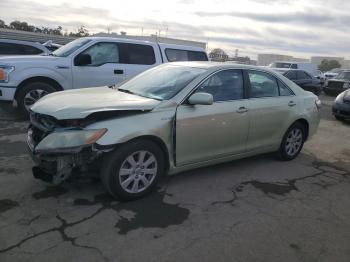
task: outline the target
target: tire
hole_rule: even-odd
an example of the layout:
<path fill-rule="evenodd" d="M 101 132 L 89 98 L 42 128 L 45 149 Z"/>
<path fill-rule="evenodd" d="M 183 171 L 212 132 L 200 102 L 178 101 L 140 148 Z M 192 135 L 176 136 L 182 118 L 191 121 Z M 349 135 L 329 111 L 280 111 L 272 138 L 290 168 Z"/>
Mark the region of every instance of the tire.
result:
<path fill-rule="evenodd" d="M 28 118 L 29 112 L 29 107 L 42 97 L 50 93 L 57 91 L 53 86 L 47 83 L 41 82 L 34 82 L 26 85 L 19 90 L 16 100 L 18 105 L 18 109 L 20 113 L 24 118 Z"/>
<path fill-rule="evenodd" d="M 153 191 L 160 178 L 164 173 L 165 169 L 165 163 L 164 154 L 158 145 L 153 142 L 148 140 L 140 139 L 125 144 L 114 151 L 108 154 L 104 158 L 101 170 L 101 179 L 104 186 L 111 195 L 120 200 L 127 201 L 139 199 Z M 145 154 L 143 163 L 140 159 L 141 154 Z M 143 172 L 146 170 L 152 170 L 153 173 Z M 148 160 L 150 164 L 147 165 Z"/>
<path fill-rule="evenodd" d="M 279 149 L 277 153 L 278 157 L 282 160 L 285 161 L 289 161 L 295 158 L 300 152 L 302 148 L 305 141 L 306 135 L 306 130 L 304 125 L 298 122 L 296 122 L 291 126 L 290 126 L 284 135 Z"/>
<path fill-rule="evenodd" d="M 338 120 L 341 121 L 345 120 L 344 119 L 344 118 L 336 115 L 333 116 Z"/>

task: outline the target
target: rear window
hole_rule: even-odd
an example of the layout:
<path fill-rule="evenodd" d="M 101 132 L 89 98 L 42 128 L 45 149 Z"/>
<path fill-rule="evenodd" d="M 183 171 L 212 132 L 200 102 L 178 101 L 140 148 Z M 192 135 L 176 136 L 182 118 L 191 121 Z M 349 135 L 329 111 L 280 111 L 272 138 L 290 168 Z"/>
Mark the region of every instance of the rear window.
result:
<path fill-rule="evenodd" d="M 168 48 L 164 50 L 168 61 L 170 62 L 183 61 L 208 61 L 208 59 L 206 53 L 201 51 L 192 51 L 188 50 L 172 49 Z"/>
<path fill-rule="evenodd" d="M 43 51 L 35 47 L 28 45 L 19 44 L 11 43 L 0 43 L 0 54 L 3 55 L 34 55 L 38 54 L 43 53 Z"/>

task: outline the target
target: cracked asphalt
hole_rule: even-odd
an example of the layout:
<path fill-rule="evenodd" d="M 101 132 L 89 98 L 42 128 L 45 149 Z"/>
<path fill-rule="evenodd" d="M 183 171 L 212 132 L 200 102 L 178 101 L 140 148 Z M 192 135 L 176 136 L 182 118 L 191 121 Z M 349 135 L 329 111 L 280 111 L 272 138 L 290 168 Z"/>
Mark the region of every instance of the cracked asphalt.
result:
<path fill-rule="evenodd" d="M 322 118 L 318 132 L 305 146 L 300 156 L 292 162 L 280 162 L 271 154 L 258 156 L 164 178 L 156 192 L 141 200 L 123 203 L 115 201 L 105 193 L 100 182 L 80 179 L 55 188 L 31 177 L 32 161 L 27 154 L 24 140 L 27 123 L 18 120 L 8 107 L 1 105 L 0 114 L 0 261 L 233 261 L 350 261 L 350 124 L 337 121 L 332 118 L 330 105 L 333 98 L 323 96 Z"/>

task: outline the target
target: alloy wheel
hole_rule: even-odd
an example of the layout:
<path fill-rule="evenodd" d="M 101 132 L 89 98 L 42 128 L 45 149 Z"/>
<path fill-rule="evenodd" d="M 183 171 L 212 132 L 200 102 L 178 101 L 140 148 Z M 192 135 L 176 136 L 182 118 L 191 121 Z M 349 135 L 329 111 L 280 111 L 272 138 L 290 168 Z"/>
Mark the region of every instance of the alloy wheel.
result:
<path fill-rule="evenodd" d="M 24 105 L 27 111 L 29 111 L 30 107 L 37 101 L 44 96 L 48 94 L 48 92 L 44 90 L 40 89 L 34 89 L 27 93 L 24 98 Z"/>
<path fill-rule="evenodd" d="M 123 162 L 119 171 L 119 182 L 121 186 L 126 192 L 135 194 L 143 191 L 147 189 L 152 183 L 156 176 L 157 172 L 157 160 L 155 156 L 151 152 L 147 151 L 137 151 L 128 156 Z"/>
<path fill-rule="evenodd" d="M 299 152 L 303 142 L 303 134 L 301 129 L 297 128 L 293 128 L 289 133 L 287 137 L 285 146 L 285 150 L 288 155 L 292 157 Z"/>

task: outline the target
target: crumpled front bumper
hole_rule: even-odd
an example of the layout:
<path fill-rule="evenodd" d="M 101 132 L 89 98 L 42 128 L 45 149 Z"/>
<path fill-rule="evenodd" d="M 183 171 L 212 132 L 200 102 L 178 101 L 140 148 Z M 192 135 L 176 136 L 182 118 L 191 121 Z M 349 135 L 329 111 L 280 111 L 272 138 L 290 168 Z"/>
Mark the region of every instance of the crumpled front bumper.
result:
<path fill-rule="evenodd" d="M 51 183 L 56 185 L 61 183 L 72 175 L 74 169 L 84 169 L 95 160 L 98 158 L 100 152 L 92 150 L 92 146 L 90 147 L 85 147 L 78 151 L 75 147 L 71 152 L 68 150 L 63 153 L 48 152 L 46 153 L 39 153 L 35 152 L 35 144 L 31 136 L 31 132 L 29 130 L 27 137 L 27 145 L 28 151 L 33 160 L 36 165 L 32 168 L 33 176 L 46 182 Z"/>

